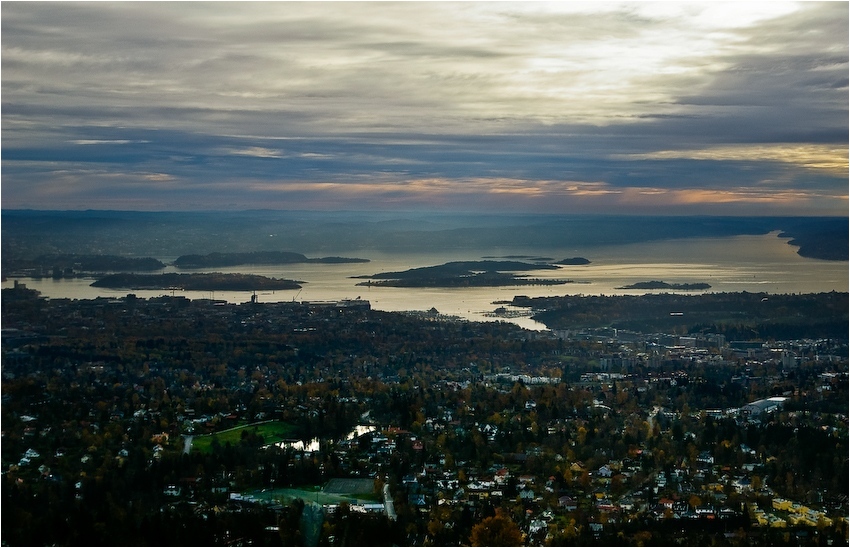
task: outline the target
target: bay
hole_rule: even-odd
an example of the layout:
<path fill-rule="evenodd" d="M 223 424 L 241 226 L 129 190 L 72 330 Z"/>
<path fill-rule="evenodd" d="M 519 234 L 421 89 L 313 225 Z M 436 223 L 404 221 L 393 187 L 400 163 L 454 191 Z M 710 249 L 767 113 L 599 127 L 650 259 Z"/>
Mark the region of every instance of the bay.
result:
<path fill-rule="evenodd" d="M 672 283 L 709 283 L 711 289 L 682 293 L 723 292 L 811 293 L 848 290 L 848 262 L 819 260 L 800 257 L 786 239 L 774 232 L 766 235 L 679 239 L 618 245 L 556 249 L 518 248 L 478 249 L 437 253 L 390 253 L 366 250 L 340 251 L 340 255 L 371 259 L 368 263 L 333 264 L 311 263 L 274 266 L 248 265 L 225 268 L 184 270 L 168 267 L 161 272 L 205 272 L 244 273 L 305 281 L 301 290 L 257 292 L 258 302 L 307 301 L 335 301 L 358 298 L 368 300 L 374 309 L 386 311 L 427 311 L 434 308 L 440 313 L 474 321 L 509 321 L 529 329 L 542 330 L 545 326 L 527 317 L 494 317 L 490 315 L 500 305 L 493 302 L 512 300 L 515 296 L 606 295 L 634 295 L 672 290 L 622 289 L 633 283 L 656 280 Z M 560 285 L 454 288 L 403 288 L 358 286 L 356 277 L 446 263 L 516 255 L 550 258 L 554 261 L 579 256 L 591 260 L 589 265 L 564 266 L 557 270 L 540 270 L 523 273 L 532 278 L 558 279 L 572 282 Z M 116 290 L 90 287 L 91 279 L 24 279 L 19 280 L 49 298 L 91 299 L 98 297 L 122 297 L 129 293 L 145 298 L 167 295 L 180 295 L 193 299 L 215 299 L 237 304 L 249 301 L 253 293 L 244 291 L 218 291 Z M 12 287 L 15 279 L 9 278 L 1 286 Z M 177 257 L 157 257 L 166 263 Z"/>

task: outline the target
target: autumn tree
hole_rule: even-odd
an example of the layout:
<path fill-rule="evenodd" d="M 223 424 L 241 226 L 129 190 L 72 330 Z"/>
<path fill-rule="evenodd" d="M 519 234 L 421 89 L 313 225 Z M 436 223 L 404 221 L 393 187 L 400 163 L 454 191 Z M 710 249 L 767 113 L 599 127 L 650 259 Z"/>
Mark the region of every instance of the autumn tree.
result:
<path fill-rule="evenodd" d="M 522 544 L 523 538 L 519 527 L 500 507 L 494 516 L 486 518 L 472 528 L 470 541 L 473 546 L 518 546 Z"/>

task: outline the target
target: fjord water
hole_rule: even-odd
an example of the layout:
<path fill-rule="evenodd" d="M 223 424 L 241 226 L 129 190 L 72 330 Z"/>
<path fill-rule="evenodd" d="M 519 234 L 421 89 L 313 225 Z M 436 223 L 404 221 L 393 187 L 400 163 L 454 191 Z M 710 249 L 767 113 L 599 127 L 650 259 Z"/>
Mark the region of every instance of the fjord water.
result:
<path fill-rule="evenodd" d="M 310 263 L 274 266 L 250 265 L 179 272 L 239 272 L 304 281 L 302 290 L 257 292 L 258 302 L 305 301 L 334 301 L 359 297 L 370 301 L 373 308 L 386 311 L 427 311 L 434 308 L 440 313 L 472 320 L 496 320 L 485 315 L 499 306 L 495 301 L 510 301 L 514 296 L 605 295 L 643 294 L 650 291 L 621 288 L 632 283 L 657 280 L 669 283 L 709 283 L 709 292 L 811 293 L 848 290 L 848 262 L 801 258 L 787 240 L 774 232 L 767 235 L 678 239 L 631 244 L 562 249 L 493 249 L 436 253 L 394 253 L 361 251 L 338 254 L 371 259 L 368 263 L 332 264 Z M 482 287 L 445 289 L 437 288 L 402 288 L 357 286 L 363 280 L 352 277 L 440 264 L 451 261 L 469 261 L 511 255 L 548 258 L 553 261 L 580 256 L 590 260 L 591 264 L 527 272 L 528 277 L 569 280 L 573 283 L 546 286 Z M 91 299 L 99 296 L 122 297 L 129 293 L 145 298 L 175 294 L 194 299 L 211 298 L 237 303 L 249 301 L 252 293 L 243 291 L 181 291 L 153 290 L 147 291 L 113 290 L 90 287 L 91 279 L 54 280 L 21 279 L 24 284 L 50 298 Z M 526 317 L 502 318 L 530 329 L 542 329 L 546 327 Z M 3 282 L 3 287 L 12 287 L 14 279 Z M 165 257 L 164 262 L 174 261 L 175 257 Z M 177 271 L 173 266 L 164 272 Z"/>

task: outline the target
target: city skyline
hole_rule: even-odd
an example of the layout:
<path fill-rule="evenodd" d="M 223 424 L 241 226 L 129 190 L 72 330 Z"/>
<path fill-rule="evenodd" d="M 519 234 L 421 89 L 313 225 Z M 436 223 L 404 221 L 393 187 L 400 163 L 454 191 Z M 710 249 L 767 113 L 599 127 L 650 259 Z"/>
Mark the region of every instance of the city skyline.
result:
<path fill-rule="evenodd" d="M 244 3 L 26 3 L 2 5 L 2 203 L 4 208 L 181 210 L 210 209 L 404 210 L 419 209 L 490 212 L 751 215 L 846 215 L 848 206 L 848 4 L 844 2 L 711 3 L 705 2 L 548 3 L 316 2 Z"/>

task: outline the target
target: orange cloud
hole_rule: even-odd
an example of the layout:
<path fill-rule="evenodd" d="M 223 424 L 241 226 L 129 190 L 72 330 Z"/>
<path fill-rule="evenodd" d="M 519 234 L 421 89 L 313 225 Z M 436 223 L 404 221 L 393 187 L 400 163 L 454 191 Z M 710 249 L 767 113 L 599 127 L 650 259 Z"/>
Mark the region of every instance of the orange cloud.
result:
<path fill-rule="evenodd" d="M 311 194 L 313 200 L 331 203 L 346 200 L 372 201 L 377 208 L 382 203 L 417 205 L 440 205 L 459 206 L 473 204 L 488 205 L 498 209 L 531 208 L 544 211 L 607 212 L 614 206 L 619 211 L 656 211 L 671 207 L 692 210 L 707 207 L 728 205 L 785 211 L 802 205 L 822 210 L 826 204 L 848 201 L 848 196 L 801 190 L 779 190 L 756 187 L 728 189 L 631 187 L 621 188 L 602 182 L 588 182 L 514 179 L 508 178 L 476 178 L 460 179 L 428 178 L 403 181 L 352 182 L 281 182 L 277 183 L 257 182 L 248 186 L 252 191 L 276 193 L 284 197 L 288 194 L 296 194 L 301 198 Z"/>
<path fill-rule="evenodd" d="M 793 164 L 807 169 L 824 171 L 834 175 L 846 177 L 848 173 L 848 147 L 824 144 L 775 143 L 756 145 L 730 145 L 688 150 L 664 150 L 643 154 L 615 155 L 616 158 L 665 160 L 676 159 L 683 159 L 729 161 L 769 161 Z"/>

